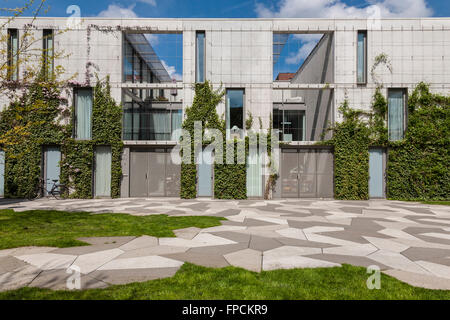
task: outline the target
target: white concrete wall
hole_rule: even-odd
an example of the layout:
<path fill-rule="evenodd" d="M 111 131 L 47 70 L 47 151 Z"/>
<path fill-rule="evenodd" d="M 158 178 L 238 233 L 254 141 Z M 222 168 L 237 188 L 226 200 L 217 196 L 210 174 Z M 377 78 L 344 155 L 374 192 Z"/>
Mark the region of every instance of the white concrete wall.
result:
<path fill-rule="evenodd" d="M 412 89 L 420 80 L 429 82 L 433 91 L 450 94 L 450 18 L 404 19 L 382 19 L 378 25 L 363 19 L 156 19 L 114 19 L 84 18 L 77 30 L 69 31 L 55 37 L 55 49 L 64 49 L 70 57 L 54 62 L 65 67 L 68 75 L 76 74 L 76 81 L 85 82 L 86 64 L 91 61 L 96 66 L 100 78 L 110 75 L 113 95 L 119 102 L 121 98 L 122 62 L 122 30 L 141 32 L 183 32 L 183 90 L 182 95 L 184 107 L 191 105 L 193 98 L 192 84 L 195 79 L 195 30 L 206 31 L 206 77 L 216 86 L 242 88 L 246 90 L 245 108 L 252 113 L 255 119 L 262 118 L 264 126 L 268 125 L 273 99 L 272 81 L 273 77 L 272 52 L 272 32 L 313 33 L 334 32 L 335 45 L 334 52 L 335 119 L 339 119 L 337 107 L 347 95 L 351 107 L 368 108 L 376 85 L 371 78 L 370 70 L 376 55 L 386 52 L 392 63 L 392 74 L 382 65 L 375 71 L 385 87 L 405 87 Z M 366 85 L 356 86 L 356 33 L 358 29 L 368 30 L 368 81 Z M 67 27 L 67 18 L 39 18 L 34 24 L 39 34 L 41 29 L 48 28 L 62 30 Z M 30 18 L 21 18 L 13 20 L 8 27 L 22 29 L 24 24 L 30 22 Z M 8 102 L 4 97 L 0 102 L 0 108 L 4 107 Z M 218 107 L 221 114 L 224 110 L 224 103 Z M 90 38 L 88 42 L 88 26 L 90 26 Z M 260 126 L 256 119 L 254 127 Z M 90 67 L 93 74 L 95 67 Z"/>

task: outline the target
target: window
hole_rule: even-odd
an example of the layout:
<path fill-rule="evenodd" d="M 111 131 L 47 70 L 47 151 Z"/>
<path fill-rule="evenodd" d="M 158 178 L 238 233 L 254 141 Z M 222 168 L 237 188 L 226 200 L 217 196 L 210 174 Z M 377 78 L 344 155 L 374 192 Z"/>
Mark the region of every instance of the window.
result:
<path fill-rule="evenodd" d="M 92 126 L 91 122 L 92 116 L 92 107 L 93 103 L 92 90 L 91 88 L 80 88 L 75 91 L 75 138 L 82 140 L 90 140 L 92 137 Z"/>
<path fill-rule="evenodd" d="M 367 81 L 367 32 L 365 31 L 358 31 L 357 36 L 357 83 L 361 84 L 365 84 Z"/>
<path fill-rule="evenodd" d="M 7 61 L 8 63 L 8 74 L 7 76 L 8 80 L 17 81 L 18 79 L 18 50 L 19 46 L 18 31 L 17 29 L 8 29 L 8 49 L 7 47 L 8 53 Z"/>
<path fill-rule="evenodd" d="M 388 89 L 388 127 L 389 139 L 392 141 L 399 140 L 403 139 L 404 135 L 405 125 L 406 121 L 405 117 L 406 105 L 406 89 Z"/>
<path fill-rule="evenodd" d="M 229 140 L 231 132 L 238 132 L 241 134 L 243 129 L 244 113 L 244 89 L 228 89 L 226 92 L 226 114 L 227 136 Z"/>
<path fill-rule="evenodd" d="M 181 103 L 176 106 L 173 103 L 171 108 L 170 103 L 162 101 L 160 102 L 151 102 L 137 101 L 130 95 L 125 92 L 124 97 L 123 132 L 123 140 L 139 140 L 144 141 L 148 140 L 157 141 L 171 141 L 173 132 L 178 129 L 181 129 L 182 119 L 182 110 L 177 108 L 179 106 L 181 109 Z"/>
<path fill-rule="evenodd" d="M 288 110 L 274 109 L 273 114 L 273 128 L 278 130 L 279 134 L 279 140 L 284 142 L 297 141 L 305 141 L 306 135 L 306 118 L 304 110 Z"/>
<path fill-rule="evenodd" d="M 200 83 L 205 81 L 205 32 L 203 31 L 198 31 L 196 34 L 196 83 Z"/>
<path fill-rule="evenodd" d="M 48 29 L 44 29 L 43 32 L 43 66 L 46 72 L 45 73 L 46 76 L 50 78 L 53 73 L 54 48 L 53 31 L 54 30 Z"/>

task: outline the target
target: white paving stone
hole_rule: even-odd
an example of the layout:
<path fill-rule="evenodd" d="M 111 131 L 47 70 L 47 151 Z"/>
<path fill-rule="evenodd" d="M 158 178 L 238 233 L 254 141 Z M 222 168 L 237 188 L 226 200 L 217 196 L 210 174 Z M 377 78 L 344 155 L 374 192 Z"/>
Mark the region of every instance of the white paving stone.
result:
<path fill-rule="evenodd" d="M 450 279 L 450 267 L 448 266 L 430 262 L 421 260 L 420 261 L 416 261 L 416 263 L 423 267 L 425 269 L 437 276 L 443 278 Z"/>
<path fill-rule="evenodd" d="M 37 253 L 39 254 L 24 255 L 15 257 L 40 269 L 44 270 L 61 269 L 65 269 L 69 267 L 73 262 L 77 256 L 73 255 L 68 255 L 48 253 Z"/>
<path fill-rule="evenodd" d="M 450 240 L 450 234 L 438 233 L 423 233 L 420 235 L 426 236 L 442 239 Z"/>
<path fill-rule="evenodd" d="M 329 267 L 333 267 L 340 266 L 340 264 L 333 263 L 325 261 L 310 258 L 301 256 L 295 256 L 279 258 L 277 256 L 276 258 L 268 257 L 263 256 L 263 264 L 262 269 L 265 270 L 288 269 L 297 268 L 308 268 Z"/>
<path fill-rule="evenodd" d="M 425 274 L 430 274 L 426 270 L 417 264 L 406 258 L 406 257 L 399 253 L 384 250 L 381 250 L 369 255 L 368 258 L 395 269 L 405 270 L 406 271 Z"/>
<path fill-rule="evenodd" d="M 97 269 L 106 263 L 110 261 L 124 253 L 124 251 L 116 248 L 117 249 L 106 250 L 87 254 L 81 255 L 74 261 L 72 265 L 80 268 L 80 273 L 87 274 Z"/>
<path fill-rule="evenodd" d="M 119 247 L 119 249 L 126 251 L 130 250 L 134 250 L 142 248 L 155 246 L 158 245 L 158 239 L 155 237 L 145 235 L 134 239 L 127 243 Z"/>
<path fill-rule="evenodd" d="M 388 239 L 364 236 L 362 237 L 371 243 L 376 247 L 381 250 L 385 250 L 395 252 L 401 252 L 409 248 L 410 246 L 401 243 Z"/>
<path fill-rule="evenodd" d="M 108 262 L 97 270 L 110 270 L 133 269 L 159 268 L 167 268 L 180 267 L 184 263 L 181 261 L 158 256 L 149 256 L 145 257 L 140 257 L 132 258 L 118 259 Z"/>
<path fill-rule="evenodd" d="M 245 249 L 238 251 L 234 252 L 224 255 L 224 257 L 230 265 L 243 268 L 248 270 L 257 272 L 261 271 L 262 263 L 262 253 L 259 251 L 251 249 Z"/>
<path fill-rule="evenodd" d="M 353 256 L 366 256 L 378 250 L 378 248 L 371 244 L 359 244 L 361 245 L 343 246 L 337 247 L 323 248 L 323 253 L 326 254 L 346 255 Z"/>
<path fill-rule="evenodd" d="M 321 248 L 307 247 L 285 246 L 284 246 L 273 249 L 262 252 L 264 257 L 273 258 L 279 258 L 300 255 L 308 255 L 319 254 L 323 253 Z"/>
<path fill-rule="evenodd" d="M 307 240 L 305 235 L 301 229 L 293 228 L 288 228 L 284 229 L 276 230 L 275 232 L 284 237 L 302 240 Z"/>

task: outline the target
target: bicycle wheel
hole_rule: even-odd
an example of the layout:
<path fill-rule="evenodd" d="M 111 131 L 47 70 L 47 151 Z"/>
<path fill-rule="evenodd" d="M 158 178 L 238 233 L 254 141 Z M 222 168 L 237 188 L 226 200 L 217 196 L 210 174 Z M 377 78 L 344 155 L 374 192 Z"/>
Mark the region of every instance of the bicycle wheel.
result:
<path fill-rule="evenodd" d="M 51 192 L 52 196 L 57 200 L 61 200 L 64 197 L 66 188 L 65 187 L 64 185 L 57 185 Z"/>

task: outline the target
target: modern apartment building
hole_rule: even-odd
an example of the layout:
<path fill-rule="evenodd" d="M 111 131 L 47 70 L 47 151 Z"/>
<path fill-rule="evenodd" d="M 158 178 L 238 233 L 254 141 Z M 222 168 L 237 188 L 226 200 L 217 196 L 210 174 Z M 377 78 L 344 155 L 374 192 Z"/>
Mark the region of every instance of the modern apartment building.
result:
<path fill-rule="evenodd" d="M 63 49 L 69 56 L 53 61 L 51 65 L 62 65 L 68 74 L 76 74 L 78 83 L 86 83 L 86 75 L 97 73 L 100 79 L 110 75 L 112 96 L 123 105 L 123 140 L 121 197 L 179 197 L 180 166 L 173 163 L 169 152 L 178 142 L 172 133 L 181 126 L 185 108 L 192 105 L 194 94 L 193 83 L 209 80 L 215 88 L 223 87 L 227 93 L 216 111 L 225 118 L 228 131 L 237 130 L 241 136 L 246 134 L 246 119 L 252 114 L 254 129 L 267 129 L 271 123 L 284 143 L 279 156 L 280 174 L 273 193 L 273 198 L 333 198 L 333 149 L 317 146 L 316 142 L 330 135 L 326 130 L 330 123 L 341 120 L 337 107 L 347 98 L 350 107 L 369 110 L 375 89 L 382 84 L 382 92 L 388 100 L 388 128 L 390 140 L 403 138 L 408 116 L 406 106 L 409 92 L 421 81 L 429 82 L 431 91 L 450 94 L 450 18 L 442 18 L 369 20 L 365 19 L 114 19 L 84 18 L 77 24 L 65 18 L 38 18 L 34 24 L 36 33 L 47 35 L 44 48 Z M 321 38 L 297 70 L 275 74 L 274 66 L 290 35 L 300 37 L 305 34 L 318 34 Z M 74 88 L 70 97 L 76 111 L 75 136 L 80 139 L 89 139 L 91 135 L 92 88 Z M 370 151 L 370 197 L 383 198 L 385 194 L 386 149 L 373 147 Z M 268 171 L 259 159 L 247 169 L 247 197 L 262 198 Z M 198 166 L 198 197 L 213 197 L 213 165 L 205 163 Z M 43 170 L 47 178 L 58 178 L 60 150 L 54 146 L 45 151 Z M 175 43 L 164 55 L 181 61 L 182 70 L 174 70 L 151 44 L 156 35 Z M 28 18 L 17 18 L 8 25 L 8 50 L 13 51 Z M 106 163 L 102 176 L 108 176 L 109 149 L 98 150 L 99 163 Z M 0 153 L 0 185 L 2 185 L 2 157 Z M 9 102 L 2 98 L 1 109 Z M 56 35 L 56 30 L 72 29 Z M 20 67 L 14 78 L 21 76 Z M 378 63 L 385 56 L 387 63 Z M 107 186 L 102 195 L 108 196 Z"/>

